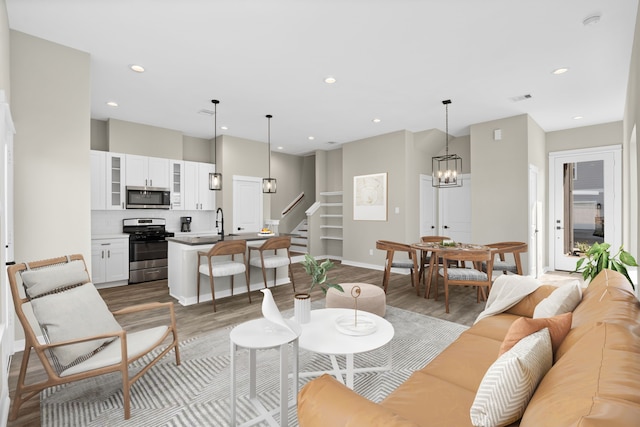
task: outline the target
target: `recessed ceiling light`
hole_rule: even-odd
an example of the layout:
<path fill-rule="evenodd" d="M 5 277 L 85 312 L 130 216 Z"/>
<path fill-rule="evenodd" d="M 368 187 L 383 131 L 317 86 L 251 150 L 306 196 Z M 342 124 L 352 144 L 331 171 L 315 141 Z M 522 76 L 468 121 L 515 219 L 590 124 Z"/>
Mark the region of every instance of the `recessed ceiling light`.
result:
<path fill-rule="evenodd" d="M 308 140 L 313 140 L 316 138 L 314 136 L 310 136 L 309 135 Z"/>
<path fill-rule="evenodd" d="M 220 126 L 220 129 L 223 130 L 228 130 L 228 127 L 226 126 Z"/>
<path fill-rule="evenodd" d="M 563 68 L 554 69 L 552 73 L 556 75 L 558 75 L 566 73 L 569 69 L 565 67 L 561 67 Z"/>
<path fill-rule="evenodd" d="M 377 118 L 372 119 L 372 122 L 375 123 L 380 123 L 381 121 L 381 119 Z"/>
<path fill-rule="evenodd" d="M 572 118 L 575 120 L 579 120 L 583 119 L 583 116 L 576 116 Z"/>
<path fill-rule="evenodd" d="M 584 19 L 583 21 L 583 25 L 586 26 L 594 25 L 600 22 L 601 15 L 595 14 L 596 15 L 591 15 Z"/>
<path fill-rule="evenodd" d="M 118 107 L 118 103 L 114 101 L 110 101 L 106 102 L 106 106 L 107 105 L 111 107 Z"/>
<path fill-rule="evenodd" d="M 145 70 L 143 66 L 135 64 L 131 64 L 133 65 L 130 65 L 130 69 L 135 72 L 139 73 L 143 73 Z"/>
<path fill-rule="evenodd" d="M 332 76 L 327 76 L 324 80 L 324 82 L 328 84 L 332 84 L 336 82 L 336 78 Z"/>
<path fill-rule="evenodd" d="M 279 150 L 283 150 L 284 147 L 282 146 L 278 146 L 277 149 Z"/>

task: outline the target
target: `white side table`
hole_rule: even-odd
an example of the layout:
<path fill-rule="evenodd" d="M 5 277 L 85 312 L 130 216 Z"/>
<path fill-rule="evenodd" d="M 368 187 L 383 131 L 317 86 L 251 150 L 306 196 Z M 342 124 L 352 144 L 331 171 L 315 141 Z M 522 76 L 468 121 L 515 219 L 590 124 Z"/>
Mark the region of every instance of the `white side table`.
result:
<path fill-rule="evenodd" d="M 238 348 L 244 348 L 249 350 L 250 369 L 249 374 L 249 396 L 250 400 L 260 415 L 252 420 L 241 425 L 244 426 L 252 425 L 265 419 L 271 426 L 278 426 L 273 416 L 277 409 L 268 410 L 257 397 L 256 390 L 256 366 L 257 362 L 256 351 L 278 347 L 280 355 L 280 426 L 288 426 L 288 407 L 297 403 L 298 383 L 298 348 L 299 326 L 293 322 L 287 321 L 297 333 L 262 318 L 243 323 L 237 326 L 230 332 L 231 358 L 231 426 L 236 426 L 236 355 Z M 292 343 L 293 359 L 293 383 L 294 389 L 293 400 L 289 403 L 288 394 L 288 355 L 289 343 Z"/>

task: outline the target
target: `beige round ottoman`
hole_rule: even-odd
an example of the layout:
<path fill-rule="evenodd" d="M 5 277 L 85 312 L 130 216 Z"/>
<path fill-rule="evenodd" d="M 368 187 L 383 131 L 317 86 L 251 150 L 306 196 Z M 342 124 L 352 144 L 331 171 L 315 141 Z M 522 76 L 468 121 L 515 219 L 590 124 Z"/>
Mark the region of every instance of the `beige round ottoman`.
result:
<path fill-rule="evenodd" d="M 364 283 L 343 283 L 339 285 L 343 288 L 344 292 L 341 292 L 333 288 L 329 288 L 326 295 L 326 308 L 355 308 L 354 299 L 350 293 L 354 286 L 360 286 L 361 293 L 357 300 L 357 304 L 358 310 L 366 311 L 384 317 L 386 312 L 386 296 L 382 288 L 375 285 Z"/>

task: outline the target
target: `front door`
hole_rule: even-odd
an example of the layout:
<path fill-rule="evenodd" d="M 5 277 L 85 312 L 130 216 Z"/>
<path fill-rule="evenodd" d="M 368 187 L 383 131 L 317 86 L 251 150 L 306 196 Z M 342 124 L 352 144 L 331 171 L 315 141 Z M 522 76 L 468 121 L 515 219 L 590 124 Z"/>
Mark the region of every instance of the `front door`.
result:
<path fill-rule="evenodd" d="M 610 242 L 615 253 L 622 242 L 621 163 L 621 151 L 619 146 L 592 149 L 550 153 L 550 206 L 551 248 L 550 267 L 556 270 L 571 271 L 575 269 L 577 260 L 594 243 Z"/>
<path fill-rule="evenodd" d="M 263 205 L 262 178 L 241 176 L 233 176 L 233 227 L 231 233 L 254 232 L 258 233 L 263 226 Z"/>

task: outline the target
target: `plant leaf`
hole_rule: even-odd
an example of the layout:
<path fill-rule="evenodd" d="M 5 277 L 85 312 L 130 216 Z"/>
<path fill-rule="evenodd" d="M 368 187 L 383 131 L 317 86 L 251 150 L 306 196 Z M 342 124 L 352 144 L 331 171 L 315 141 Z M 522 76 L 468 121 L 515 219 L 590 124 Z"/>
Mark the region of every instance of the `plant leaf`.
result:
<path fill-rule="evenodd" d="M 628 252 L 623 250 L 621 250 L 620 255 L 620 261 L 626 265 L 631 266 L 636 266 L 638 265 L 636 261 L 632 255 Z"/>

